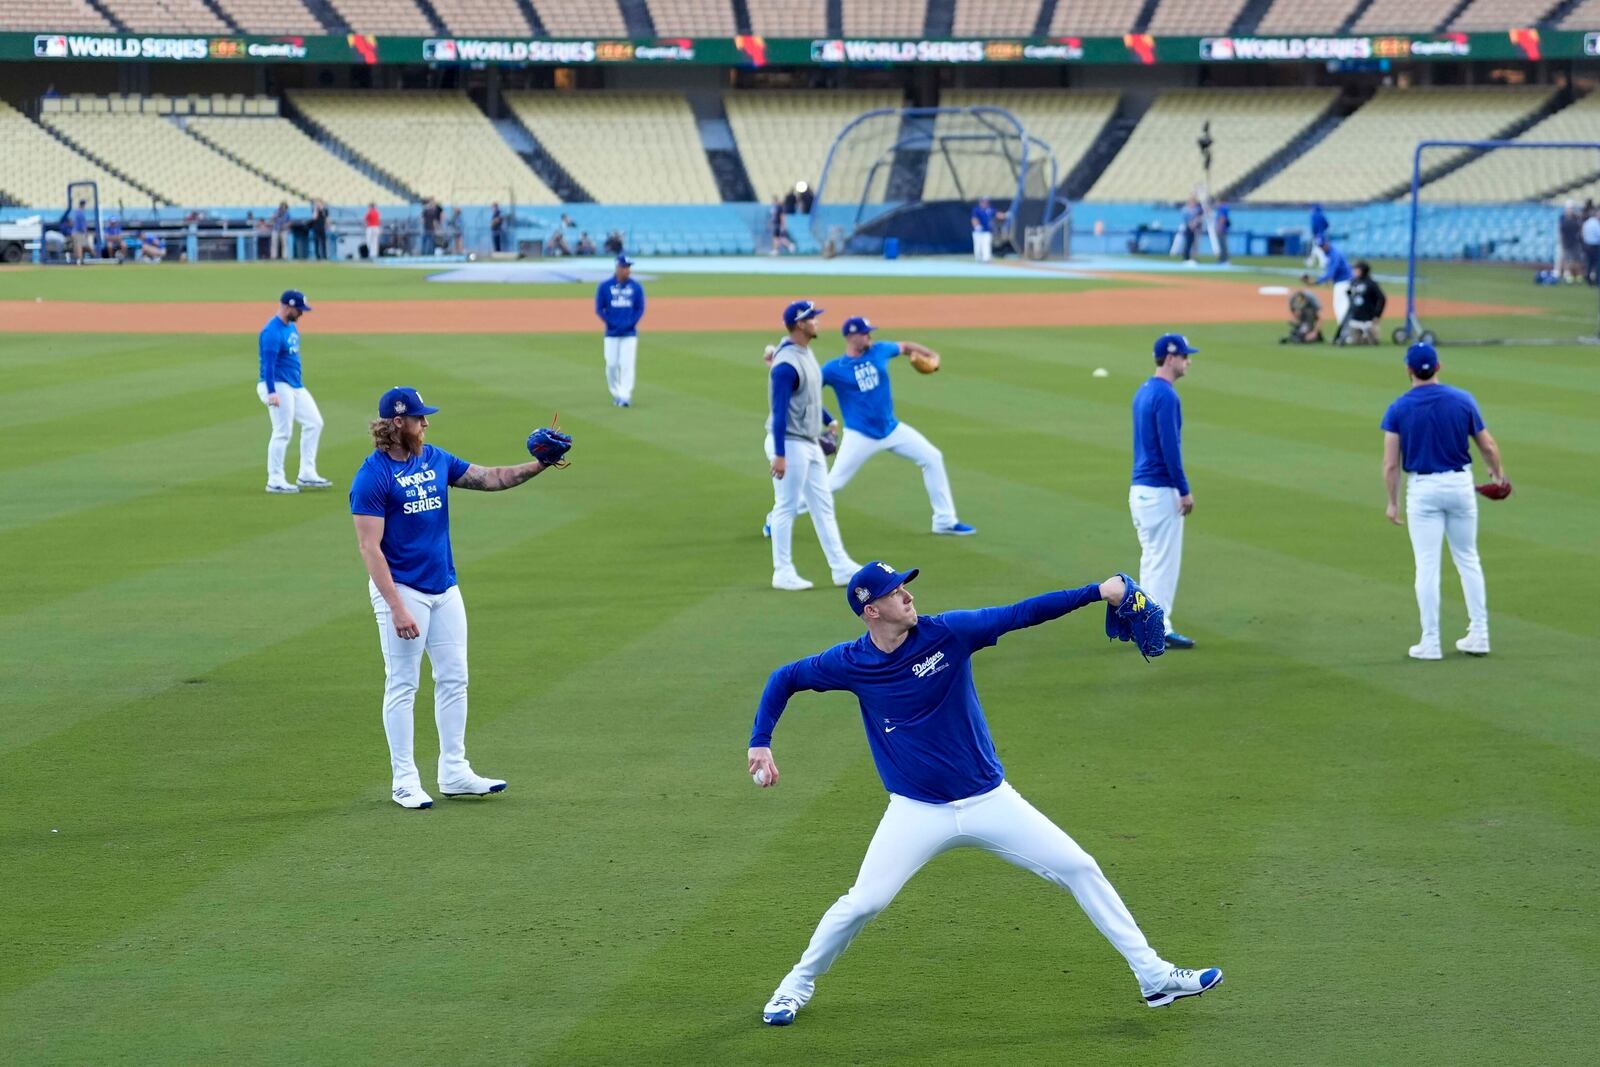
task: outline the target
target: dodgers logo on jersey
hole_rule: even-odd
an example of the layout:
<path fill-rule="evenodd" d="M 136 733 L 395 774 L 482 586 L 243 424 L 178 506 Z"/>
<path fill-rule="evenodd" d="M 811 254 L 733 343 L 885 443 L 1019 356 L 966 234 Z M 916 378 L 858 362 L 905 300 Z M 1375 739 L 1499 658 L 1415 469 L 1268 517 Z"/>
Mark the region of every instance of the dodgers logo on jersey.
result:
<path fill-rule="evenodd" d="M 945 659 L 944 651 L 936 651 L 924 660 L 912 666 L 912 673 L 920 679 L 935 674 L 949 666 Z"/>

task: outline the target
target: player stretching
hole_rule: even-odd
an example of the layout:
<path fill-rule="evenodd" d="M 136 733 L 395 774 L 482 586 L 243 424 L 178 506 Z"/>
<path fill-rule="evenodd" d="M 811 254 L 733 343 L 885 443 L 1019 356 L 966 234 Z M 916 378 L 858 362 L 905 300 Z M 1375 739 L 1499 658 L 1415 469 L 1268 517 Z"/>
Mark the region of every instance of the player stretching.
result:
<path fill-rule="evenodd" d="M 266 492 L 291 495 L 301 488 L 329 488 L 333 483 L 319 475 L 316 465 L 317 450 L 323 423 L 317 404 L 302 382 L 299 333 L 296 323 L 303 314 L 311 310 L 302 291 L 288 290 L 281 295 L 279 308 L 260 333 L 258 397 L 267 407 L 272 429 L 268 448 Z M 299 473 L 295 485 L 289 485 L 285 473 L 285 458 L 293 427 L 298 422 L 301 428 Z"/>
<path fill-rule="evenodd" d="M 918 574 L 873 561 L 852 577 L 846 600 L 868 628 L 862 637 L 774 670 L 761 697 L 750 740 L 747 766 L 759 785 L 770 788 L 779 778 L 770 747 L 773 729 L 796 691 L 848 691 L 857 698 L 878 774 L 890 795 L 888 807 L 866 852 L 855 885 L 825 913 L 802 957 L 762 1010 L 768 1025 L 788 1025 L 813 994 L 815 982 L 920 867 L 944 851 L 963 846 L 979 847 L 1069 890 L 1100 932 L 1124 956 L 1138 980 L 1146 1005 L 1155 1008 L 1208 991 L 1223 981 L 1220 969 L 1177 969 L 1154 951 L 1094 859 L 1006 782 L 973 682 L 971 656 L 1011 631 L 1053 620 L 1102 599 L 1115 606 L 1132 596 L 1144 611 L 1144 594 L 1117 575 L 1101 584 L 1049 593 L 1006 606 L 919 617 L 907 586 Z"/>
<path fill-rule="evenodd" d="M 379 418 L 370 424 L 374 449 L 357 472 L 349 494 L 359 549 L 369 575 L 369 595 L 377 619 L 386 677 L 382 717 L 391 755 L 393 800 L 404 808 L 431 808 L 432 798 L 423 790 L 413 756 L 413 712 L 423 652 L 428 653 L 434 678 L 435 716 L 440 742 L 437 785 L 445 796 L 482 795 L 504 791 L 507 782 L 476 775 L 467 760 L 464 739 L 467 714 L 467 619 L 455 572 L 449 536 L 448 487 L 498 492 L 522 484 L 562 460 L 572 438 L 543 428 L 528 438 L 533 461 L 520 465 L 488 468 L 469 463 L 423 441 L 429 417 L 440 409 L 425 404 L 413 387 L 395 387 L 379 398 Z"/>
<path fill-rule="evenodd" d="M 835 516 L 833 499 L 820 438 L 824 422 L 830 420 L 821 405 L 821 371 L 809 346 L 817 332 L 815 320 L 824 310 L 805 300 L 789 303 L 782 316 L 789 333 L 772 354 L 769 377 L 769 409 L 764 446 L 776 484 L 776 502 L 770 517 L 774 588 L 791 591 L 810 589 L 814 584 L 799 575 L 792 560 L 792 527 L 802 501 L 806 504 L 836 586 L 843 586 L 859 566 L 845 552 Z"/>
<path fill-rule="evenodd" d="M 1485 580 L 1477 550 L 1477 503 L 1472 480 L 1469 438 L 1477 442 L 1495 486 L 1509 488 L 1497 443 L 1485 426 L 1472 395 L 1438 381 L 1439 357 L 1431 344 L 1417 343 L 1408 348 L 1406 362 L 1412 387 L 1391 404 L 1383 417 L 1384 445 L 1383 469 L 1388 499 L 1386 515 L 1394 525 L 1407 525 L 1400 517 L 1398 503 L 1400 469 L 1409 473 L 1405 507 L 1415 559 L 1415 591 L 1421 619 L 1421 640 L 1407 651 L 1412 659 L 1440 660 L 1440 543 L 1447 538 L 1470 618 L 1466 636 L 1456 642 L 1458 651 L 1482 657 L 1490 652 Z"/>
<path fill-rule="evenodd" d="M 1195 641 L 1172 630 L 1171 611 L 1180 572 L 1185 517 L 1193 511 L 1194 501 L 1183 467 L 1181 451 L 1182 412 L 1175 382 L 1186 374 L 1192 354 L 1198 353 L 1181 334 L 1166 334 L 1153 345 L 1157 372 L 1137 390 L 1132 404 L 1134 457 L 1129 498 L 1130 513 L 1141 548 L 1139 581 L 1166 610 L 1167 648 L 1193 649 Z"/>
<path fill-rule="evenodd" d="M 822 382 L 833 388 L 839 400 L 840 414 L 847 428 L 829 476 L 829 489 L 837 494 L 872 455 L 885 450 L 919 465 L 933 513 L 932 529 L 935 534 L 963 536 L 977 533 L 974 527 L 958 521 L 941 452 L 918 431 L 896 419 L 888 375 L 889 360 L 904 353 L 921 373 L 933 373 L 940 368 L 940 354 L 914 342 L 872 342 L 873 325 L 862 317 L 852 317 L 841 327 L 848 351 L 822 367 Z"/>
<path fill-rule="evenodd" d="M 605 325 L 604 350 L 607 382 L 615 407 L 630 408 L 635 379 L 637 343 L 637 326 L 645 312 L 645 293 L 639 282 L 631 279 L 632 261 L 625 255 L 617 255 L 614 276 L 601 282 L 597 288 L 595 300 L 595 312 Z"/>

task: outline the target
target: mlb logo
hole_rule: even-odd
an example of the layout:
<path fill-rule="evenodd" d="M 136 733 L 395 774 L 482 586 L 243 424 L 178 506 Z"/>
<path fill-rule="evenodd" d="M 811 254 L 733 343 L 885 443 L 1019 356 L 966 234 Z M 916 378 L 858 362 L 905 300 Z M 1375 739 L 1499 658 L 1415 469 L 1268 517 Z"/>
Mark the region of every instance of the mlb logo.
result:
<path fill-rule="evenodd" d="M 68 45 L 66 36 L 56 35 L 39 35 L 34 38 L 34 54 L 36 58 L 64 58 L 68 56 Z"/>
<path fill-rule="evenodd" d="M 1587 56 L 1600 56 L 1600 33 L 1587 33 L 1584 37 L 1584 51 Z"/>
<path fill-rule="evenodd" d="M 1232 38 L 1206 38 L 1201 40 L 1201 59 L 1208 60 L 1227 61 L 1235 58 Z"/>
<path fill-rule="evenodd" d="M 843 40 L 813 40 L 811 48 L 811 57 L 813 62 L 830 63 L 836 63 L 845 61 L 845 49 Z"/>
<path fill-rule="evenodd" d="M 424 61 L 439 62 L 454 62 L 457 58 L 457 47 L 454 39 L 432 39 L 424 41 Z"/>

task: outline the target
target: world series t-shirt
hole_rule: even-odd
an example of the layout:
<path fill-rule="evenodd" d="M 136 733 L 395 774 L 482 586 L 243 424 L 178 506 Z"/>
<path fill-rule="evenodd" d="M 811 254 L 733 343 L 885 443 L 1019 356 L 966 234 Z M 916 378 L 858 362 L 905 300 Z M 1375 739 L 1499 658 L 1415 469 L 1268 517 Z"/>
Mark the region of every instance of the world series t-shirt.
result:
<path fill-rule="evenodd" d="M 422 454 L 398 462 L 382 451 L 375 450 L 359 468 L 350 488 L 351 514 L 379 516 L 385 519 L 381 548 L 395 582 L 434 596 L 457 585 L 449 536 L 448 485 L 466 472 L 470 463 L 430 444 L 424 445 Z"/>
<path fill-rule="evenodd" d="M 899 424 L 895 414 L 888 373 L 888 362 L 902 351 L 899 342 L 881 341 L 871 344 L 859 358 L 843 355 L 829 362 L 822 368 L 823 384 L 833 388 L 837 396 L 843 421 L 849 430 L 876 439 L 885 439 Z"/>

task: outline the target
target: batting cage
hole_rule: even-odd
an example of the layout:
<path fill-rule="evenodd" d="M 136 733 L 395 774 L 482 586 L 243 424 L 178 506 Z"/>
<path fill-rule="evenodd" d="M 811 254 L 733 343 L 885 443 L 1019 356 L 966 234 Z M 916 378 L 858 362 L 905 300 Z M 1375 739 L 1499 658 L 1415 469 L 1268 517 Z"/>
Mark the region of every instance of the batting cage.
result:
<path fill-rule="evenodd" d="M 1600 245 L 1585 245 L 1582 229 L 1600 199 L 1600 141 L 1420 141 L 1414 154 L 1410 191 L 1406 317 L 1392 333 L 1396 343 L 1421 338 L 1440 344 L 1551 344 L 1600 342 Z M 1456 301 L 1495 306 L 1493 312 L 1471 308 Z"/>
<path fill-rule="evenodd" d="M 892 239 L 906 255 L 968 253 L 973 249 L 971 213 L 979 198 L 988 198 L 998 214 L 994 226 L 994 252 L 1024 251 L 1024 236 L 1034 237 L 1034 255 L 1056 254 L 1064 254 L 1069 207 L 1058 193 L 1060 179 L 1052 146 L 1028 134 L 1022 122 L 1004 108 L 982 107 L 887 109 L 866 112 L 848 124 L 831 145 L 818 186 L 811 218 L 812 233 L 826 252 L 880 255 Z"/>

